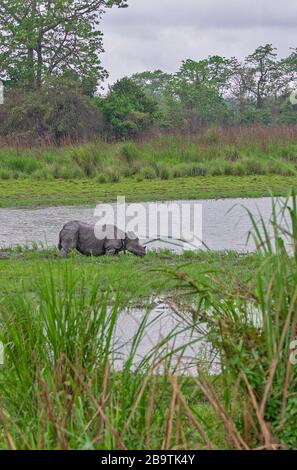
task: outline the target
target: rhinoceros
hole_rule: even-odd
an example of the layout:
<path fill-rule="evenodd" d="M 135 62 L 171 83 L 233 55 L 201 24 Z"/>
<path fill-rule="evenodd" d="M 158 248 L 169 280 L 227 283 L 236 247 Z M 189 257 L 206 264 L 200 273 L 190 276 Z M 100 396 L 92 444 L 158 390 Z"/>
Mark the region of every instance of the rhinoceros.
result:
<path fill-rule="evenodd" d="M 139 238 L 132 232 L 126 233 L 113 225 L 106 225 L 98 226 L 94 224 L 89 224 L 77 221 L 72 221 L 65 224 L 60 233 L 59 238 L 59 244 L 60 256 L 66 257 L 71 250 L 75 249 L 85 256 L 92 256 L 115 255 L 122 251 L 127 251 L 133 253 L 134 255 L 143 257 L 146 253 L 146 248 L 139 243 Z"/>

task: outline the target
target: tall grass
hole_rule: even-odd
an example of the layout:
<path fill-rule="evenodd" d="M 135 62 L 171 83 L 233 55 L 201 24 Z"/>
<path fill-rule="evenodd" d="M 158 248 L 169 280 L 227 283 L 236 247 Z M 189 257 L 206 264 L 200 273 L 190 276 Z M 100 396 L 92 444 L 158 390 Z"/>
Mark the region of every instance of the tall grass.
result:
<path fill-rule="evenodd" d="M 139 179 L 154 178 L 166 179 L 179 176 L 230 175 L 234 176 L 267 174 L 296 175 L 297 151 L 296 126 L 280 126 L 276 128 L 254 128 L 224 129 L 216 128 L 207 130 L 196 135 L 172 135 L 158 134 L 150 138 L 132 142 L 107 143 L 102 141 L 67 146 L 58 148 L 53 146 L 33 148 L 11 147 L 0 147 L 0 179 L 24 178 L 45 179 L 70 179 L 97 178 L 98 182 L 113 182 L 126 177 L 135 177 Z"/>
<path fill-rule="evenodd" d="M 200 373 L 194 380 L 219 417 L 229 436 L 229 447 L 240 449 L 257 448 L 266 449 L 297 448 L 297 429 L 296 424 L 297 402 L 297 370 L 294 364 L 294 347 L 297 334 L 297 199 L 294 191 L 291 197 L 285 200 L 274 200 L 271 219 L 268 225 L 261 216 L 258 221 L 250 214 L 253 227 L 252 233 L 257 249 L 263 255 L 263 262 L 260 269 L 254 273 L 253 283 L 249 285 L 242 285 L 234 278 L 233 294 L 228 294 L 222 282 L 216 282 L 216 278 L 202 277 L 198 282 L 179 272 L 176 276 L 179 286 L 182 278 L 184 288 L 196 293 L 196 309 L 194 313 L 196 328 L 204 326 L 209 341 L 218 353 L 221 361 L 222 374 L 221 376 L 223 401 L 217 394 L 208 378 L 198 369 Z M 231 418 L 240 402 L 241 410 L 235 421 Z"/>
<path fill-rule="evenodd" d="M 0 369 L 0 418 L 2 429 L 0 436 L 0 447 L 15 449 L 127 449 L 209 446 L 206 436 L 189 405 L 183 402 L 185 392 L 193 399 L 196 408 L 206 421 L 214 422 L 213 412 L 202 402 L 201 394 L 192 384 L 190 378 L 172 378 L 169 371 L 170 355 L 167 344 L 176 335 L 174 331 L 144 358 L 139 360 L 139 348 L 145 329 L 150 327 L 149 314 L 144 314 L 137 331 L 130 345 L 125 358 L 121 356 L 122 349 L 115 340 L 115 331 L 120 312 L 123 308 L 120 295 L 109 292 L 101 292 L 99 280 L 94 276 L 91 286 L 84 274 L 70 271 L 67 262 L 61 274 L 57 275 L 49 264 L 48 271 L 40 270 L 30 293 L 25 293 L 11 302 L 7 300 L 1 302 L 1 319 L 0 338 L 4 346 L 4 364 Z M 121 370 L 115 366 L 121 357 Z M 174 403 L 171 381 L 174 383 Z M 220 440 L 219 429 L 215 434 Z M 174 416 L 177 408 L 178 417 Z"/>

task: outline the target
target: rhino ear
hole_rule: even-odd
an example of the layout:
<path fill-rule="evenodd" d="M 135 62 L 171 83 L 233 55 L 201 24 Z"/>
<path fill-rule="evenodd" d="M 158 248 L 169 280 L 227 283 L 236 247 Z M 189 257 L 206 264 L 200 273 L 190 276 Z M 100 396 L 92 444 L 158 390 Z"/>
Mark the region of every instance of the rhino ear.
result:
<path fill-rule="evenodd" d="M 135 233 L 130 231 L 130 232 L 127 233 L 127 239 L 133 241 L 139 242 L 139 239 Z"/>

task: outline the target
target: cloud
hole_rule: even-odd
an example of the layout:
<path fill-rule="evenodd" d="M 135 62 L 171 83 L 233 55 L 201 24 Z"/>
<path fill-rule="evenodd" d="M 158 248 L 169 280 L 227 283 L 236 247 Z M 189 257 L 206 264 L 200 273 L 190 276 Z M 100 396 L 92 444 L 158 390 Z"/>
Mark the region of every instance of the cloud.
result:
<path fill-rule="evenodd" d="M 281 56 L 288 55 L 290 47 L 296 47 L 295 33 L 297 12 L 297 0 L 248 0 L 129 0 L 129 9 L 110 9 L 103 18 L 102 27 L 105 37 L 104 41 L 106 53 L 103 58 L 103 63 L 109 72 L 111 82 L 125 75 L 129 75 L 138 71 L 161 68 L 166 71 L 173 72 L 178 68 L 182 60 L 189 58 L 197 59 L 214 54 L 243 58 L 261 44 L 272 43 L 277 47 Z"/>

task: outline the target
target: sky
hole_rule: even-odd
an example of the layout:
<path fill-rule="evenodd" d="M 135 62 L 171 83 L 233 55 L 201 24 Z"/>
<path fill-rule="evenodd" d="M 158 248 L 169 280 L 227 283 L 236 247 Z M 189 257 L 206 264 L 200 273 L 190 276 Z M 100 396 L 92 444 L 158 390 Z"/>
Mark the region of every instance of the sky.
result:
<path fill-rule="evenodd" d="M 297 13 L 297 0 L 132 0 L 128 0 L 129 8 L 125 9 L 114 8 L 107 11 L 102 20 L 101 29 L 104 34 L 104 47 L 106 52 L 102 57 L 102 62 L 110 75 L 108 82 L 112 83 L 122 77 L 146 70 L 162 69 L 167 72 L 175 72 L 183 61 L 189 58 L 196 60 L 217 54 L 227 57 L 243 58 L 252 52 L 260 45 L 271 43 L 278 48 L 278 52 L 281 57 L 288 55 L 291 47 L 297 47 L 296 27 Z"/>

